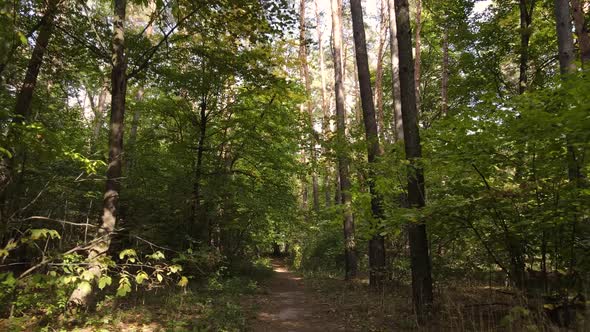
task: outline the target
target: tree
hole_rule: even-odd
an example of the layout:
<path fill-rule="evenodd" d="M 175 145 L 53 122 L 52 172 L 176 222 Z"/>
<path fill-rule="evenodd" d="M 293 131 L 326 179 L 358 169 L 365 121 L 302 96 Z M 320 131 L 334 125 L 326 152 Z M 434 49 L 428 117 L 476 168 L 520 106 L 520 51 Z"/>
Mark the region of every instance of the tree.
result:
<path fill-rule="evenodd" d="M 369 243 L 370 285 L 378 288 L 382 286 L 385 273 L 385 247 L 384 238 L 381 234 L 381 223 L 383 218 L 382 199 L 380 195 L 376 192 L 374 167 L 383 153 L 380 143 L 372 92 L 365 34 L 364 27 L 362 6 L 360 0 L 351 0 L 350 4 L 354 37 L 356 60 L 358 72 L 358 77 L 362 106 L 362 112 L 365 131 L 365 136 L 367 147 L 367 154 L 370 170 L 369 176 L 367 180 L 370 194 L 371 194 L 371 209 L 374 220 L 374 233 Z"/>
<path fill-rule="evenodd" d="M 347 280 L 356 277 L 357 271 L 356 243 L 355 240 L 354 221 L 352 211 L 351 185 L 349 171 L 349 159 L 347 150 L 346 125 L 346 116 L 344 95 L 342 53 L 341 51 L 342 43 L 342 26 L 341 22 L 342 14 L 342 9 L 341 0 L 331 0 L 332 28 L 332 40 L 335 84 L 336 120 L 336 138 L 338 146 L 336 148 L 340 188 L 340 193 L 344 219 L 343 226 L 344 230 L 345 262 L 345 271 Z"/>
<path fill-rule="evenodd" d="M 403 141 L 404 137 L 403 130 L 403 126 L 401 108 L 401 94 L 399 76 L 399 51 L 397 37 L 397 27 L 395 9 L 395 0 L 388 0 L 389 20 L 390 46 L 391 61 L 392 83 L 393 107 L 394 128 L 395 140 L 398 141 Z"/>
<path fill-rule="evenodd" d="M 578 42 L 580 51 L 580 55 L 581 59 L 583 65 L 587 64 L 590 59 L 590 39 L 586 20 L 583 6 L 584 0 L 571 0 L 572 14 L 574 21 L 574 25 L 576 34 L 578 38 Z"/>
<path fill-rule="evenodd" d="M 306 7 L 305 0 L 300 0 L 300 30 L 299 45 L 300 69 L 301 80 L 303 80 L 307 97 L 305 104 L 302 107 L 302 111 L 305 107 L 308 115 L 310 131 L 313 133 L 309 135 L 310 156 L 312 167 L 312 188 L 313 210 L 317 213 L 319 210 L 319 186 L 316 168 L 317 160 L 315 148 L 316 143 L 313 116 L 313 109 L 311 101 L 311 84 L 309 74 L 309 68 L 307 60 L 307 50 L 306 27 L 306 18 L 305 11 Z"/>
<path fill-rule="evenodd" d="M 520 24 L 520 33 L 521 39 L 520 50 L 519 83 L 519 89 L 518 87 L 519 94 L 523 94 L 527 90 L 528 80 L 527 74 L 529 55 L 529 44 L 531 33 L 531 27 L 534 9 L 536 0 L 519 0 Z"/>
<path fill-rule="evenodd" d="M 111 77 L 111 106 L 109 140 L 109 162 L 106 175 L 106 187 L 104 193 L 102 223 L 97 233 L 95 241 L 88 250 L 89 270 L 97 281 L 101 278 L 103 267 L 100 261 L 108 251 L 116 224 L 119 211 L 119 194 L 121 185 L 123 162 L 123 136 L 126 90 L 127 90 L 127 77 L 126 72 L 127 68 L 125 54 L 125 30 L 126 0 L 115 0 L 114 7 L 112 50 L 113 58 Z M 68 301 L 69 307 L 87 307 L 92 293 L 92 288 L 88 283 L 82 282 L 72 293 Z"/>
<path fill-rule="evenodd" d="M 58 12 L 59 0 L 49 0 L 43 16 L 39 24 L 39 33 L 36 39 L 35 46 L 32 53 L 26 70 L 25 77 L 16 99 L 14 122 L 21 124 L 29 119 L 31 104 L 36 86 L 38 77 L 49 42 L 53 33 L 55 22 L 55 18 Z M 4 192 L 12 180 L 12 170 L 16 157 L 11 158 L 3 153 L 0 163 L 0 195 L 5 196 Z"/>
<path fill-rule="evenodd" d="M 425 206 L 425 194 L 424 175 L 420 160 L 422 154 L 417 116 L 416 95 L 414 76 L 414 68 L 412 58 L 412 50 L 409 7 L 408 0 L 400 0 L 395 3 L 399 48 L 401 101 L 403 121 L 405 154 L 410 166 L 408 173 L 407 195 L 407 201 L 410 208 L 419 209 Z M 412 275 L 412 289 L 414 306 L 419 319 L 424 320 L 430 311 L 433 300 L 431 270 L 427 236 L 425 222 L 421 221 L 409 225 L 409 238 Z"/>

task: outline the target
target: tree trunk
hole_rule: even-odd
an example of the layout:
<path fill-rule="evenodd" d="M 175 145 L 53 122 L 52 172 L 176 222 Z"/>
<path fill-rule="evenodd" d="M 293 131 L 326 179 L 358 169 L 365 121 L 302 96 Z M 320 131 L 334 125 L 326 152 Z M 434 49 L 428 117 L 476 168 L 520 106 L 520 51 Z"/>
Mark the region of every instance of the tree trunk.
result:
<path fill-rule="evenodd" d="M 383 105 L 383 60 L 385 48 L 385 44 L 387 39 L 387 17 L 385 3 L 386 0 L 381 0 L 380 11 L 380 25 L 379 40 L 377 56 L 377 65 L 375 83 L 375 99 L 380 138 L 383 142 L 389 137 L 387 128 L 385 126 L 385 119 Z"/>
<path fill-rule="evenodd" d="M 305 23 L 306 19 L 305 12 L 306 6 L 305 4 L 306 0 L 300 0 L 300 22 L 299 54 L 301 66 L 301 77 L 304 81 L 306 93 L 306 106 L 311 134 L 310 135 L 310 156 L 312 168 L 312 191 L 313 209 L 317 214 L 319 211 L 319 188 L 316 167 L 317 169 L 317 164 L 315 148 L 315 135 L 313 113 L 313 108 L 311 100 L 311 83 L 309 75 L 309 69 L 307 61 L 306 31 L 306 27 Z"/>
<path fill-rule="evenodd" d="M 554 0 L 554 7 L 555 13 L 559 55 L 560 71 L 564 78 L 576 71 L 572 31 L 572 25 L 570 19 L 570 9 L 568 0 Z M 571 143 L 570 139 L 566 134 L 567 167 L 568 165 L 568 179 L 577 187 L 581 187 L 581 173 L 575 146 Z M 577 231 L 578 215 L 577 206 L 573 212 L 573 217 L 571 221 L 571 238 L 570 251 L 569 274 L 573 275 L 576 263 L 575 250 L 575 240 Z"/>
<path fill-rule="evenodd" d="M 103 267 L 99 260 L 102 255 L 106 255 L 108 251 L 117 220 L 119 195 L 122 172 L 123 142 L 123 136 L 126 90 L 127 86 L 124 31 L 126 8 L 126 0 L 114 0 L 114 7 L 113 32 L 112 49 L 113 57 L 111 81 L 111 112 L 109 146 L 109 163 L 106 174 L 106 185 L 103 203 L 103 210 L 102 223 L 97 233 L 95 241 L 88 251 L 88 268 L 94 276 L 96 281 L 101 277 Z M 68 300 L 68 304 L 71 308 L 88 306 L 92 292 L 92 286 L 83 282 L 75 289 Z"/>
<path fill-rule="evenodd" d="M 531 33 L 531 28 L 532 18 L 535 2 L 535 0 L 519 0 L 520 24 L 520 35 L 521 39 L 520 52 L 519 79 L 519 89 L 518 87 L 519 94 L 523 94 L 527 90 L 528 84 L 527 69 L 528 71 L 529 44 Z"/>
<path fill-rule="evenodd" d="M 22 123 L 30 117 L 30 109 L 34 91 L 36 87 L 38 77 L 46 50 L 53 32 L 56 14 L 59 0 L 49 0 L 45 13 L 40 23 L 39 32 L 31 57 L 28 64 L 24 80 L 16 99 L 14 123 Z M 12 159 L 3 153 L 0 162 L 0 192 L 4 199 L 5 194 L 4 192 L 12 181 L 12 177 L 13 163 L 18 160 L 19 151 L 15 151 Z M 8 135 L 13 135 L 16 133 L 12 132 Z"/>
<path fill-rule="evenodd" d="M 397 37 L 400 49 L 400 70 L 401 96 L 405 149 L 406 157 L 410 164 L 408 178 L 407 199 L 409 207 L 418 209 L 425 206 L 425 190 L 423 170 L 418 162 L 421 157 L 421 148 L 417 115 L 415 80 L 413 73 L 411 32 L 408 0 L 397 0 L 395 4 L 398 33 Z M 432 283 L 430 260 L 428 248 L 428 241 L 425 224 L 421 222 L 408 225 L 411 261 L 413 300 L 418 319 L 422 321 L 428 316 L 433 302 Z"/>
<path fill-rule="evenodd" d="M 330 136 L 330 111 L 326 94 L 326 87 L 325 64 L 324 58 L 323 35 L 321 27 L 321 22 L 319 8 L 319 0 L 315 0 L 315 6 L 316 28 L 318 43 L 319 63 L 319 67 L 321 82 L 321 103 L 323 119 L 322 122 L 322 131 L 324 136 L 324 140 L 328 140 Z M 326 159 L 327 166 L 324 181 L 325 203 L 328 208 L 331 204 L 332 199 L 331 190 L 331 185 L 330 178 L 332 170 L 331 163 Z M 325 146 L 323 152 L 327 156 L 329 152 L 327 146 Z"/>
<path fill-rule="evenodd" d="M 395 4 L 394 0 L 388 0 L 389 18 L 390 45 L 391 59 L 392 81 L 393 107 L 393 112 L 395 135 L 395 141 L 402 141 L 404 140 L 401 104 L 401 94 L 399 76 L 399 50 L 397 38 L 397 28 L 395 10 Z"/>
<path fill-rule="evenodd" d="M 421 91 L 420 93 L 421 85 L 421 44 L 422 12 L 422 0 L 416 0 L 416 10 L 415 25 L 416 29 L 415 34 L 415 51 L 414 70 L 414 74 L 416 94 L 416 107 L 419 115 L 421 111 Z"/>
<path fill-rule="evenodd" d="M 580 54 L 582 65 L 585 66 L 589 62 L 590 58 L 590 39 L 588 31 L 588 27 L 586 22 L 585 15 L 582 4 L 583 4 L 583 0 L 571 0 L 572 12 L 572 16 L 573 16 L 576 35 L 578 36 L 578 42 L 580 50 Z"/>
<path fill-rule="evenodd" d="M 369 166 L 369 175 L 367 181 L 368 186 L 371 197 L 371 205 L 372 215 L 376 223 L 373 235 L 369 243 L 370 286 L 378 288 L 382 286 L 385 274 L 385 254 L 384 237 L 380 235 L 382 226 L 381 223 L 383 218 L 382 203 L 382 199 L 376 191 L 375 184 L 375 166 L 377 159 L 383 155 L 383 151 L 380 145 L 371 84 L 371 80 L 369 68 L 361 0 L 351 0 L 350 2 L 357 68 L 359 85 L 362 107 L 362 114 L 365 130 L 365 137 L 367 145 L 367 151 Z"/>
<path fill-rule="evenodd" d="M 91 153 L 94 153 L 96 150 L 96 148 L 100 134 L 100 130 L 103 124 L 105 112 L 106 101 L 108 93 L 108 89 L 109 87 L 107 82 L 105 82 L 102 87 L 99 95 L 98 102 L 94 111 L 94 124 L 92 137 L 91 148 Z"/>
<path fill-rule="evenodd" d="M 195 175 L 193 187 L 193 230 L 203 229 L 201 226 L 205 225 L 204 211 L 201 205 L 201 186 L 203 170 L 203 157 L 205 144 L 207 125 L 208 118 L 206 110 L 207 107 L 206 98 L 204 95 L 199 107 L 199 136 L 197 146 L 197 157 L 195 165 Z M 209 224 L 205 230 L 208 235 L 208 243 L 212 244 L 212 237 L 209 235 L 212 234 L 212 228 Z M 192 235 L 198 236 L 194 232 L 194 230 Z"/>
<path fill-rule="evenodd" d="M 135 97 L 136 102 L 135 109 L 133 115 L 130 132 L 128 145 L 127 152 L 126 164 L 128 173 L 131 171 L 134 165 L 135 149 L 136 142 L 140 116 L 140 110 L 138 104 L 142 102 L 144 95 L 144 91 L 143 87 L 139 87 Z"/>
<path fill-rule="evenodd" d="M 350 191 L 351 187 L 349 171 L 348 145 L 346 135 L 346 120 L 345 101 L 343 79 L 343 67 L 341 50 L 342 44 L 342 26 L 341 24 L 342 12 L 341 0 L 331 0 L 332 25 L 333 50 L 335 82 L 336 116 L 337 118 L 336 135 L 338 147 L 336 152 L 338 163 L 341 202 L 343 206 L 344 216 L 343 228 L 344 232 L 345 252 L 345 276 L 347 280 L 356 277 L 357 269 L 357 263 L 355 237 L 354 223 L 352 211 L 352 199 Z"/>
<path fill-rule="evenodd" d="M 575 59 L 574 52 L 572 30 L 572 26 L 570 18 L 570 9 L 568 0 L 554 0 L 554 8 L 556 20 L 556 26 L 558 43 L 560 70 L 563 75 L 574 72 L 575 68 L 574 59 Z"/>
<path fill-rule="evenodd" d="M 20 122 L 30 116 L 30 108 L 33 95 L 36 85 L 38 76 L 46 50 L 54 28 L 54 23 L 57 10 L 58 0 L 50 0 L 41 24 L 35 46 L 30 60 L 27 69 L 24 81 L 16 100 L 15 114 L 21 117 L 16 119 L 16 121 Z"/>
<path fill-rule="evenodd" d="M 441 111 L 443 116 L 448 116 L 448 92 L 449 70 L 449 55 L 448 32 L 448 28 L 444 26 L 443 34 L 442 49 L 443 55 L 441 81 L 441 91 L 442 107 Z"/>

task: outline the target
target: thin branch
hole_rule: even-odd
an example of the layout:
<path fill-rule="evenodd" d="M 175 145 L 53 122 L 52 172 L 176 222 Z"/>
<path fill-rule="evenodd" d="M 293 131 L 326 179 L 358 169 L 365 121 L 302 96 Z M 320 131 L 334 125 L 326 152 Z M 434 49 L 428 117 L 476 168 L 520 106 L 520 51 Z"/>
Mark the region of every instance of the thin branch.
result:
<path fill-rule="evenodd" d="M 129 80 L 134 77 L 148 66 L 150 61 L 162 44 L 167 41 L 170 35 L 183 23 L 188 19 L 194 15 L 197 11 L 201 9 L 201 6 L 199 6 L 194 9 L 188 14 L 177 22 L 167 33 L 165 33 L 163 38 L 153 47 L 149 50 L 140 65 L 136 66 L 127 76 L 128 81 Z"/>

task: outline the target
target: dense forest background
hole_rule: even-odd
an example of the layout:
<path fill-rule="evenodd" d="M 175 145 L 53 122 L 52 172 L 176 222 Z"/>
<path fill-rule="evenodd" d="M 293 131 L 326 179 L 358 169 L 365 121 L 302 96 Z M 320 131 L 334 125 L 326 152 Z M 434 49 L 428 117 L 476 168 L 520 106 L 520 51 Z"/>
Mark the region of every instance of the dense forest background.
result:
<path fill-rule="evenodd" d="M 176 329 L 247 330 L 240 297 L 262 284 L 270 253 L 281 257 L 310 280 L 344 279 L 342 302 L 367 299 L 353 314 L 381 317 L 358 330 L 413 329 L 449 321 L 455 330 L 514 329 L 589 328 L 584 316 L 590 276 L 590 188 L 588 184 L 590 132 L 590 82 L 586 68 L 590 62 L 589 3 L 584 0 L 344 0 L 215 0 L 211 1 L 159 0 L 18 0 L 0 2 L 0 316 L 14 330 L 108 325 L 99 313 L 146 306 L 146 298 L 201 306 L 200 321 Z M 402 299 L 406 320 L 396 319 L 395 298 Z M 501 303 L 491 302 L 492 294 L 503 296 Z"/>

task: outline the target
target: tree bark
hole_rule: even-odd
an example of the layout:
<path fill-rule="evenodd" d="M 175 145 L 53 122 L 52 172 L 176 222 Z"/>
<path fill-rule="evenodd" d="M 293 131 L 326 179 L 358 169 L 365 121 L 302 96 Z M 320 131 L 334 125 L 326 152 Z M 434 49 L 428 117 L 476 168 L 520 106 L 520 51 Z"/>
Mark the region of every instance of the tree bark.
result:
<path fill-rule="evenodd" d="M 572 14 L 574 21 L 575 31 L 578 38 L 578 42 L 580 50 L 580 54 L 582 65 L 585 66 L 590 60 L 590 40 L 587 23 L 585 17 L 585 15 L 582 4 L 583 4 L 583 0 L 571 0 Z"/>
<path fill-rule="evenodd" d="M 400 50 L 400 70 L 401 96 L 405 149 L 406 157 L 410 164 L 408 178 L 407 199 L 410 208 L 421 208 L 425 206 L 425 190 L 423 170 L 419 163 L 421 156 L 421 147 L 417 114 L 415 81 L 413 73 L 411 32 L 408 0 L 397 0 L 395 4 L 398 32 L 397 36 Z M 411 262 L 413 299 L 415 310 L 420 321 L 424 321 L 430 312 L 433 300 L 431 270 L 426 227 L 424 221 L 408 225 Z"/>
<path fill-rule="evenodd" d="M 562 75 L 574 72 L 575 68 L 574 59 L 575 59 L 574 52 L 572 30 L 572 26 L 570 18 L 570 9 L 568 0 L 554 0 L 554 9 L 556 20 L 556 25 L 558 44 L 560 71 Z"/>
<path fill-rule="evenodd" d="M 535 4 L 535 0 L 519 0 L 520 24 L 520 34 L 521 38 L 520 53 L 519 76 L 519 86 L 518 88 L 519 94 L 523 94 L 527 90 L 528 84 L 528 79 L 527 74 L 528 68 L 529 48 L 529 44 L 531 33 L 532 16 L 533 14 Z"/>
<path fill-rule="evenodd" d="M 341 202 L 344 213 L 344 220 L 343 224 L 345 251 L 345 276 L 348 281 L 356 276 L 357 272 L 357 263 L 355 237 L 354 222 L 352 211 L 352 199 L 350 191 L 351 187 L 349 171 L 348 145 L 346 135 L 346 116 L 344 94 L 342 52 L 341 53 L 342 41 L 342 26 L 341 22 L 342 14 L 342 9 L 341 0 L 331 0 L 332 23 L 333 55 L 335 79 L 335 95 L 337 124 L 336 128 L 337 148 L 336 152 L 338 163 Z"/>
<path fill-rule="evenodd" d="M 193 230 L 197 229 L 204 224 L 204 213 L 201 203 L 201 185 L 203 170 L 203 156 L 204 152 L 208 118 L 206 109 L 207 109 L 206 97 L 204 95 L 199 106 L 199 134 L 197 146 L 197 157 L 195 165 L 195 170 L 193 188 Z M 210 226 L 206 231 L 208 235 L 208 242 L 211 246 L 214 243 L 211 238 L 212 230 Z M 192 234 L 198 238 L 197 234 Z"/>
<path fill-rule="evenodd" d="M 94 276 L 96 281 L 101 277 L 104 267 L 100 260 L 101 256 L 106 255 L 108 251 L 117 220 L 118 212 L 118 203 L 122 170 L 123 146 L 123 135 L 126 91 L 127 87 L 124 28 L 126 9 L 126 0 L 114 0 L 114 9 L 112 50 L 111 99 L 111 110 L 109 144 L 109 163 L 106 174 L 106 186 L 104 195 L 103 206 L 102 224 L 97 233 L 95 241 L 88 251 L 88 269 Z M 92 286 L 81 282 L 68 299 L 68 306 L 72 308 L 88 306 L 92 293 Z"/>
<path fill-rule="evenodd" d="M 570 74 L 575 73 L 576 69 L 574 61 L 574 48 L 572 32 L 572 25 L 570 19 L 570 8 L 568 0 L 554 0 L 554 9 L 556 20 L 556 25 L 558 44 L 560 71 L 564 79 Z M 581 171 L 575 146 L 571 143 L 570 138 L 566 134 L 566 142 L 568 178 L 577 188 L 581 187 Z M 575 250 L 575 241 L 577 233 L 578 215 L 578 208 L 574 207 L 573 216 L 571 223 L 571 237 L 569 271 L 570 275 L 573 275 L 576 263 Z"/>
<path fill-rule="evenodd" d="M 30 109 L 33 95 L 37 82 L 38 76 L 46 50 L 53 32 L 55 17 L 57 13 L 57 6 L 60 0 L 50 0 L 49 2 L 41 24 L 35 46 L 30 60 L 27 69 L 23 84 L 17 98 L 15 109 L 15 113 L 17 116 L 16 121 L 21 122 L 30 116 Z"/>
<path fill-rule="evenodd" d="M 421 94 L 420 90 L 421 86 L 421 39 L 422 17 L 422 0 L 416 0 L 416 9 L 415 24 L 416 28 L 415 35 L 415 49 L 414 70 L 414 74 L 416 94 L 416 107 L 419 115 L 421 111 Z"/>
<path fill-rule="evenodd" d="M 387 0 L 381 0 L 380 9 L 380 23 L 379 40 L 377 56 L 377 65 L 375 83 L 375 101 L 377 114 L 379 134 L 382 141 L 386 141 L 389 136 L 387 128 L 385 126 L 385 119 L 383 105 L 383 60 L 387 35 L 387 16 L 385 2 Z"/>
<path fill-rule="evenodd" d="M 382 206 L 382 197 L 376 192 L 375 183 L 375 165 L 379 157 L 383 156 L 383 151 L 380 145 L 378 128 L 376 118 L 368 60 L 362 8 L 361 0 L 351 0 L 350 3 L 355 49 L 357 68 L 359 86 L 362 108 L 362 115 L 365 131 L 365 137 L 367 145 L 367 153 L 369 165 L 369 175 L 367 179 L 368 188 L 371 195 L 371 205 L 372 215 L 376 223 L 373 235 L 369 243 L 370 286 L 379 288 L 382 286 L 385 274 L 385 254 L 384 237 L 380 235 L 381 231 L 383 215 Z"/>
<path fill-rule="evenodd" d="M 102 87 L 99 95 L 98 102 L 94 111 L 94 124 L 92 137 L 91 148 L 91 153 L 95 152 L 98 141 L 100 134 L 100 130 L 103 124 L 105 112 L 106 101 L 108 93 L 108 89 L 109 87 L 107 82 L 105 82 Z"/>
<path fill-rule="evenodd" d="M 330 111 L 326 94 L 326 84 L 325 65 L 324 56 L 323 35 L 321 27 L 321 23 L 319 7 L 319 0 L 315 0 L 315 7 L 316 29 L 317 37 L 318 41 L 319 65 L 321 84 L 320 93 L 321 91 L 321 103 L 323 119 L 322 120 L 322 130 L 325 141 L 329 140 L 330 134 Z M 328 208 L 331 204 L 332 200 L 330 179 L 332 170 L 331 164 L 326 160 L 327 165 L 324 180 L 325 203 Z M 329 152 L 327 146 L 324 146 L 323 154 L 328 155 Z"/>
<path fill-rule="evenodd" d="M 13 122 L 18 123 L 22 123 L 30 118 L 30 109 L 34 91 L 36 87 L 38 77 L 49 42 L 53 32 L 55 20 L 57 13 L 59 0 L 49 0 L 47 7 L 39 27 L 39 33 L 30 59 L 27 68 L 24 80 L 17 96 L 15 108 L 15 115 Z M 19 151 L 15 151 L 12 159 L 3 154 L 0 161 L 0 191 L 3 197 L 5 191 L 12 181 L 12 176 L 13 164 L 18 158 Z M 16 133 L 12 132 L 8 135 L 13 135 Z"/>
<path fill-rule="evenodd" d="M 448 32 L 448 28 L 444 26 L 443 34 L 442 49 L 443 57 L 442 62 L 441 85 L 441 94 L 442 104 L 441 111 L 443 116 L 448 116 L 448 92 L 449 70 L 449 53 Z"/>
<path fill-rule="evenodd" d="M 307 59 L 306 25 L 305 23 L 306 19 L 305 13 L 306 7 L 306 0 L 300 0 L 300 22 L 299 54 L 301 66 L 301 77 L 304 81 L 306 93 L 306 101 L 305 106 L 307 111 L 310 130 L 313 134 L 310 134 L 310 156 L 312 168 L 312 199 L 313 209 L 316 213 L 319 212 L 319 188 L 316 167 L 317 169 L 317 158 L 315 150 L 315 135 L 313 113 L 313 108 L 311 100 L 311 83 L 309 75 L 309 69 Z"/>
<path fill-rule="evenodd" d="M 395 141 L 402 141 L 404 140 L 401 104 L 401 94 L 399 76 L 399 50 L 397 38 L 397 27 L 395 11 L 395 0 L 388 0 L 389 18 L 390 45 L 391 59 L 392 81 L 393 107 L 393 112 L 395 135 Z"/>

